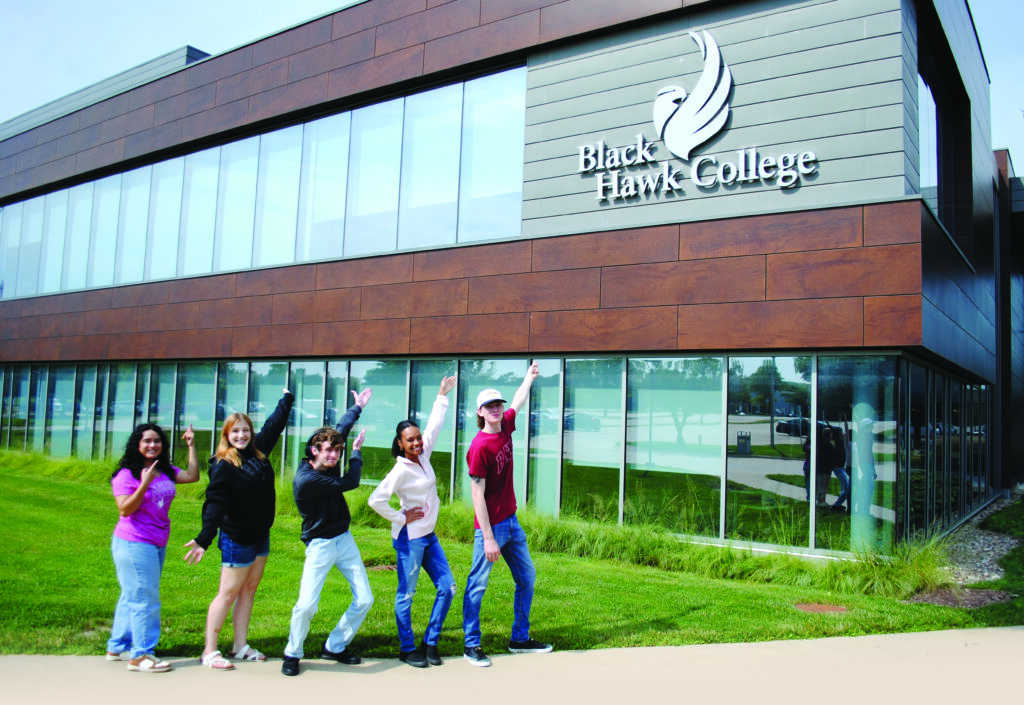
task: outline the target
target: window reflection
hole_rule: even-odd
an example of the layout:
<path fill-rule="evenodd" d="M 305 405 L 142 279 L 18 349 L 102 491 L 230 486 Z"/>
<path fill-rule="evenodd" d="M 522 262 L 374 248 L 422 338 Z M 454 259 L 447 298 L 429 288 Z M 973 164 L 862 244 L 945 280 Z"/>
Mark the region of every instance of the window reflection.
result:
<path fill-rule="evenodd" d="M 69 190 L 65 189 L 46 196 L 45 205 L 41 255 L 40 258 L 38 294 L 55 293 L 60 290 L 63 261 L 63 252 L 67 219 Z"/>
<path fill-rule="evenodd" d="M 178 274 L 183 275 L 210 273 L 213 260 L 214 234 L 217 209 L 217 197 L 218 175 L 221 148 L 217 147 L 205 151 L 187 155 L 185 159 L 181 211 L 181 232 L 179 238 L 179 251 Z"/>
<path fill-rule="evenodd" d="M 396 248 L 398 198 L 402 140 L 402 123 L 404 99 L 397 99 L 353 111 L 344 246 L 345 256 L 391 251 Z"/>
<path fill-rule="evenodd" d="M 562 419 L 563 415 L 561 382 L 562 372 L 560 359 L 535 360 L 541 373 L 532 385 L 529 412 L 529 457 L 527 491 L 528 502 L 532 508 L 546 514 L 558 516 L 561 472 Z"/>
<path fill-rule="evenodd" d="M 72 441 L 72 454 L 77 457 L 87 459 L 92 457 L 94 422 L 94 414 L 93 401 L 96 395 L 97 365 L 78 365 L 75 383 L 75 395 L 74 418 Z"/>
<path fill-rule="evenodd" d="M 563 446 L 561 514 L 611 523 L 618 522 L 620 514 L 620 478 L 623 455 L 621 435 L 622 408 L 623 359 L 565 360 L 565 410 L 562 418 Z"/>
<path fill-rule="evenodd" d="M 177 158 L 154 165 L 152 174 L 146 250 L 145 271 L 144 275 L 146 280 L 169 278 L 174 276 L 177 268 L 181 205 L 185 162 L 184 158 Z"/>
<path fill-rule="evenodd" d="M 358 392 L 368 387 L 373 389 L 372 399 L 360 416 L 357 430 L 366 430 L 366 436 L 362 451 L 364 464 L 362 474 L 363 479 L 381 480 L 394 464 L 391 452 L 395 426 L 408 415 L 407 377 L 408 373 L 408 363 L 404 361 L 352 361 L 350 368 L 350 390 Z M 353 395 L 347 394 L 346 407 L 352 404 Z"/>
<path fill-rule="evenodd" d="M 307 123 L 304 128 L 301 182 L 299 202 L 296 261 L 333 258 L 341 256 L 345 217 L 351 113 L 347 112 Z"/>
<path fill-rule="evenodd" d="M 120 208 L 122 176 L 119 174 L 96 181 L 93 197 L 93 203 L 87 279 L 87 286 L 92 287 L 110 286 L 114 279 L 114 257 L 110 256 L 115 252 L 117 240 L 118 220 Z"/>
<path fill-rule="evenodd" d="M 86 267 L 82 265 L 88 262 L 90 249 L 89 242 L 92 217 L 93 197 L 94 188 L 92 182 L 69 189 L 69 205 L 64 253 L 62 290 L 80 289 L 86 287 Z"/>
<path fill-rule="evenodd" d="M 18 296 L 27 296 L 34 295 L 37 289 L 42 243 L 44 209 L 45 197 L 38 197 L 25 202 L 22 217 L 22 224 L 17 267 L 17 275 L 16 292 Z"/>
<path fill-rule="evenodd" d="M 28 418 L 26 430 L 27 432 L 25 450 L 40 453 L 45 451 L 45 439 L 48 366 L 32 366 L 31 371 L 28 404 Z"/>
<path fill-rule="evenodd" d="M 911 364 L 909 380 L 908 476 L 909 506 L 909 530 L 912 536 L 927 533 L 929 519 L 927 513 L 927 484 L 928 452 L 927 436 L 928 410 L 928 370 L 920 365 Z"/>
<path fill-rule="evenodd" d="M 287 362 L 257 363 L 250 363 L 248 386 L 248 413 L 253 423 L 254 433 L 258 433 L 275 408 L 289 382 L 288 367 Z M 286 451 L 286 434 L 282 434 L 281 438 L 267 456 L 277 473 L 279 479 L 283 480 L 285 471 L 283 461 Z"/>
<path fill-rule="evenodd" d="M 10 420 L 8 436 L 8 447 L 15 450 L 25 450 L 26 444 L 26 433 L 29 411 L 30 385 L 30 366 L 16 366 L 14 370 L 11 381 L 10 402 L 8 409 L 8 415 Z"/>
<path fill-rule="evenodd" d="M 248 268 L 252 262 L 257 172 L 260 138 L 254 137 L 222 146 L 217 195 L 216 228 L 214 239 L 213 271 L 218 272 Z"/>
<path fill-rule="evenodd" d="M 60 365 L 51 367 L 48 381 L 47 400 L 47 422 L 45 452 L 56 457 L 64 457 L 72 455 L 72 428 L 75 404 L 75 367 L 71 365 Z"/>
<path fill-rule="evenodd" d="M 219 434 L 220 428 L 213 429 L 216 365 L 212 363 L 190 363 L 179 365 L 177 379 L 175 421 L 172 433 L 175 438 L 179 438 L 189 425 L 193 426 L 197 451 L 203 456 L 201 448 L 215 448 L 214 440 Z M 185 468 L 188 462 L 188 447 L 183 443 L 174 444 L 173 463 L 176 467 Z"/>
<path fill-rule="evenodd" d="M 109 379 L 109 401 L 107 410 L 106 433 L 106 454 L 108 458 L 119 458 L 125 443 L 134 427 L 136 414 L 136 364 L 118 364 L 110 366 Z"/>
<path fill-rule="evenodd" d="M 723 453 L 723 359 L 714 357 L 686 359 L 630 359 L 628 368 L 626 490 L 624 505 L 624 522 L 636 524 L 658 524 L 676 532 L 704 536 L 718 536 L 720 532 L 721 469 Z"/>
<path fill-rule="evenodd" d="M 437 397 L 441 378 L 456 375 L 457 365 L 452 361 L 413 361 L 411 365 L 410 410 L 408 418 L 420 426 L 421 430 L 425 431 L 432 407 Z M 444 501 L 448 500 L 450 492 L 452 468 L 452 454 L 455 424 L 455 401 L 453 393 L 449 393 L 449 407 L 440 433 L 434 446 L 430 461 L 436 475 L 438 496 Z"/>
<path fill-rule="evenodd" d="M 401 193 L 399 220 L 398 249 L 405 249 L 455 243 L 458 212 L 462 85 L 457 84 L 407 97 L 405 103 L 405 120 L 402 150 Z"/>
<path fill-rule="evenodd" d="M 16 288 L 21 225 L 21 215 L 24 204 L 18 203 L 4 207 L 2 214 L 3 218 L 0 222 L 0 298 L 13 298 L 16 294 Z"/>
<path fill-rule="evenodd" d="M 152 168 L 148 166 L 123 174 L 119 222 L 115 260 L 116 270 L 115 283 L 120 284 L 138 282 L 144 280 L 145 253 L 147 234 L 150 192 Z"/>
<path fill-rule="evenodd" d="M 302 153 L 302 125 L 264 134 L 260 140 L 252 266 L 266 266 L 290 263 L 294 260 L 300 165 Z"/>
<path fill-rule="evenodd" d="M 280 471 L 286 485 L 289 483 L 305 454 L 305 441 L 321 426 L 324 412 L 324 384 L 325 362 L 308 361 L 291 363 L 289 387 L 295 396 L 295 400 L 287 429 L 289 440 L 287 444 L 287 459 Z"/>
<path fill-rule="evenodd" d="M 809 500 L 818 485 L 827 484 L 829 458 L 822 457 L 816 483 L 810 472 L 810 428 L 810 397 L 811 359 L 800 357 L 729 357 L 727 410 L 728 411 L 725 533 L 728 538 L 801 546 L 809 544 Z M 816 498 L 823 502 L 827 499 L 820 494 Z"/>

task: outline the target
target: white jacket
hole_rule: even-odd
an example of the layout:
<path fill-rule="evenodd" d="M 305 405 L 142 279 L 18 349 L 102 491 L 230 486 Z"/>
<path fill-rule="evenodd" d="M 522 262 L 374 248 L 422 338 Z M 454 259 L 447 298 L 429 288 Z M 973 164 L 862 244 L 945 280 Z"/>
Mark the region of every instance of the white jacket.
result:
<path fill-rule="evenodd" d="M 440 502 L 437 493 L 436 477 L 429 459 L 443 424 L 449 401 L 446 395 L 438 395 L 434 402 L 426 427 L 423 431 L 423 450 L 418 464 L 403 457 L 397 458 L 395 465 L 370 496 L 368 503 L 373 510 L 391 522 L 392 537 L 397 539 L 403 527 L 408 525 L 408 539 L 426 536 L 433 532 L 437 521 Z M 397 494 L 402 510 L 418 506 L 423 508 L 424 516 L 420 519 L 406 524 L 405 515 L 391 506 L 389 500 L 393 494 Z"/>

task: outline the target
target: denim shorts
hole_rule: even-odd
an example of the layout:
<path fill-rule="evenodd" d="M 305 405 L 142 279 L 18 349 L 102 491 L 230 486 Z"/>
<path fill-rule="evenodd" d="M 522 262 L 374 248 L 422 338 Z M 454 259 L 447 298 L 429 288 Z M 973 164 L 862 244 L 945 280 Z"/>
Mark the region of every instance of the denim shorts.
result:
<path fill-rule="evenodd" d="M 269 536 L 262 541 L 251 545 L 243 545 L 234 541 L 224 533 L 220 532 L 218 540 L 218 546 L 222 554 L 222 565 L 226 567 L 239 568 L 247 567 L 253 564 L 257 557 L 265 557 L 269 555 Z"/>

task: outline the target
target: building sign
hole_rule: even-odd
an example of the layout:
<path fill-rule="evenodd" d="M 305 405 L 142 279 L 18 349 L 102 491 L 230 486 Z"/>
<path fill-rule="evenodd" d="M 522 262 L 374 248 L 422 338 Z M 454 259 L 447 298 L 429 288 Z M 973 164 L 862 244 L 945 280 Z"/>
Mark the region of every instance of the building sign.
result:
<path fill-rule="evenodd" d="M 747 147 L 725 155 L 705 155 L 690 159 L 695 150 L 722 130 L 730 114 L 729 96 L 733 86 L 731 73 L 711 35 L 706 30 L 700 35 L 689 33 L 701 52 L 705 67 L 691 93 L 676 85 L 667 86 L 658 91 L 653 104 L 653 121 L 658 136 L 668 151 L 681 161 L 690 163 L 688 171 L 653 156 L 658 147 L 641 132 L 632 144 L 616 147 L 606 145 L 603 140 L 578 147 L 578 173 L 597 175 L 596 200 L 601 201 L 646 198 L 659 193 L 684 195 L 688 182 L 700 190 L 708 190 L 720 185 L 756 183 L 787 189 L 798 185 L 802 178 L 817 171 L 817 157 L 813 151 L 804 151 L 774 155 L 761 154 L 758 147 Z"/>

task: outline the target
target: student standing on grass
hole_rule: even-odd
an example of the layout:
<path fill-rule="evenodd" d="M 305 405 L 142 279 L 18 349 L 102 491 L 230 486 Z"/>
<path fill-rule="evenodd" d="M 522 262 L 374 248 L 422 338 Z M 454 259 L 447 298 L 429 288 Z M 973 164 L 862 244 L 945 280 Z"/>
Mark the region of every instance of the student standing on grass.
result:
<path fill-rule="evenodd" d="M 232 670 L 235 666 L 218 651 L 218 638 L 228 614 L 233 610 L 234 646 L 228 656 L 239 660 L 264 661 L 267 657 L 247 644 L 248 630 L 256 592 L 263 575 L 269 553 L 269 533 L 275 517 L 276 499 L 276 475 L 267 457 L 272 451 L 285 428 L 294 399 L 288 388 L 258 434 L 254 434 L 252 421 L 246 414 L 233 413 L 224 421 L 216 453 L 210 460 L 210 478 L 202 511 L 202 528 L 198 536 L 187 543 L 186 563 L 194 565 L 199 563 L 219 530 L 218 545 L 222 554 L 222 568 L 218 593 L 208 609 L 202 664 L 214 670 Z"/>
<path fill-rule="evenodd" d="M 369 506 L 390 522 L 393 541 L 397 556 L 398 588 L 395 601 L 395 612 L 400 644 L 400 660 L 414 667 L 439 666 L 443 664 L 437 646 L 442 626 L 454 596 L 456 587 L 444 550 L 434 532 L 440 504 L 435 473 L 430 463 L 430 457 L 444 421 L 448 403 L 447 395 L 455 385 L 456 377 L 446 377 L 441 380 L 439 392 L 433 404 L 424 435 L 413 421 L 405 420 L 397 425 L 392 454 L 396 461 L 395 465 L 369 498 Z M 435 584 L 436 595 L 421 650 L 417 651 L 411 620 L 412 603 L 421 566 Z M 388 503 L 393 494 L 399 497 L 401 510 L 397 510 Z"/>
<path fill-rule="evenodd" d="M 281 669 L 285 676 L 297 676 L 311 620 L 317 610 L 322 588 L 332 567 L 337 567 L 349 584 L 354 599 L 321 648 L 320 657 L 349 665 L 360 664 L 361 658 L 348 647 L 373 603 L 373 597 L 360 552 L 349 530 L 350 514 L 343 492 L 359 488 L 362 464 L 361 449 L 366 431 L 361 431 L 353 443 L 348 472 L 342 477 L 340 461 L 344 452 L 346 438 L 372 395 L 372 389 L 368 388 L 359 393 L 352 392 L 356 402 L 345 413 L 335 428 L 325 427 L 315 431 L 306 444 L 306 460 L 301 463 L 293 479 L 293 495 L 302 520 L 301 539 L 306 544 L 305 561 L 297 601 L 293 609 L 288 640 Z"/>
<path fill-rule="evenodd" d="M 123 455 L 110 481 L 120 517 L 113 534 L 111 548 L 121 592 L 114 615 L 110 638 L 106 647 L 106 660 L 112 661 L 128 660 L 127 670 L 152 673 L 170 671 L 172 665 L 155 657 L 154 650 L 160 635 L 160 603 L 159 586 L 170 528 L 169 510 L 176 493 L 176 484 L 195 483 L 199 477 L 199 465 L 191 424 L 182 437 L 188 447 L 188 468 L 184 471 L 170 464 L 168 439 L 158 425 L 146 423 L 137 426 L 126 441 Z"/>
<path fill-rule="evenodd" d="M 464 597 L 464 656 L 472 665 L 486 667 L 492 664 L 481 647 L 480 610 L 491 569 L 499 557 L 504 557 L 516 586 L 513 605 L 514 615 L 509 650 L 513 653 L 544 653 L 552 651 L 552 645 L 533 640 L 529 634 L 529 617 L 534 591 L 535 571 L 529 552 L 525 535 L 516 518 L 516 501 L 514 491 L 512 434 L 516 428 L 516 417 L 527 401 L 532 384 L 539 373 L 538 364 L 532 363 L 522 383 L 515 393 L 509 409 L 505 409 L 505 401 L 498 390 L 487 389 L 479 393 L 476 400 L 477 425 L 481 429 L 472 441 L 467 457 L 475 516 L 475 531 L 473 557 Z"/>

